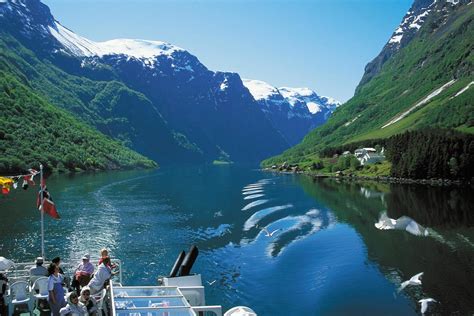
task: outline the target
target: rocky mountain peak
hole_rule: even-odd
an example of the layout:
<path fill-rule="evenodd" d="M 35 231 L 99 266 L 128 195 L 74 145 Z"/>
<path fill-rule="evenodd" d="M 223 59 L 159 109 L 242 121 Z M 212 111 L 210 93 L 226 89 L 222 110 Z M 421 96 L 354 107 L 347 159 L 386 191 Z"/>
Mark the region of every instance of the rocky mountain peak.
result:
<path fill-rule="evenodd" d="M 443 24 L 457 6 L 469 4 L 472 0 L 415 0 L 412 5 L 403 18 L 401 22 L 383 48 L 379 55 L 366 65 L 364 74 L 356 90 L 356 94 L 358 89 L 378 74 L 385 63 L 388 60 L 401 49 L 409 44 L 418 34 L 428 20 L 434 15 L 445 21 L 439 21 L 439 24 Z"/>
<path fill-rule="evenodd" d="M 0 26 L 7 28 L 16 28 L 19 32 L 28 37 L 39 31 L 45 31 L 47 26 L 54 24 L 54 17 L 52 16 L 49 8 L 38 0 L 0 0 Z"/>

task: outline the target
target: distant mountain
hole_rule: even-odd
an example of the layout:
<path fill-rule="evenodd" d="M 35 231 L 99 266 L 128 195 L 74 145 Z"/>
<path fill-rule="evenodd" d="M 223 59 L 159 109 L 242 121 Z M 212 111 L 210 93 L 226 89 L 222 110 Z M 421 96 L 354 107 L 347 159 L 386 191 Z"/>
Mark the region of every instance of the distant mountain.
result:
<path fill-rule="evenodd" d="M 338 108 L 325 124 L 309 133 L 302 142 L 280 155 L 263 162 L 264 165 L 288 161 L 311 161 L 323 149 L 373 139 L 386 138 L 405 131 L 430 127 L 452 128 L 465 133 L 474 133 L 474 6 L 470 0 L 416 0 L 378 56 L 366 66 L 365 72 L 353 98 Z"/>
<path fill-rule="evenodd" d="M 140 40 L 121 39 L 102 42 L 94 42 L 78 35 L 60 24 L 51 14 L 49 8 L 38 0 L 2 0 L 0 4 L 0 25 L 2 34 L 0 38 L 9 54 L 14 68 L 9 71 L 18 73 L 39 94 L 53 104 L 69 111 L 85 122 L 139 152 L 160 162 L 229 160 L 239 162 L 255 162 L 285 149 L 297 141 L 291 132 L 292 121 L 281 121 L 277 127 L 262 110 L 236 73 L 210 71 L 194 56 L 186 50 L 164 42 Z M 288 130 L 289 136 L 283 135 L 282 130 Z"/>
<path fill-rule="evenodd" d="M 340 103 L 332 98 L 322 97 L 318 96 L 315 92 L 307 88 L 290 88 L 286 87 L 278 88 L 272 86 L 265 82 L 257 80 L 243 79 L 244 86 L 249 90 L 253 97 L 259 104 L 261 109 L 267 118 L 272 124 L 285 138 L 289 144 L 294 145 L 298 143 L 309 131 L 324 123 Z"/>

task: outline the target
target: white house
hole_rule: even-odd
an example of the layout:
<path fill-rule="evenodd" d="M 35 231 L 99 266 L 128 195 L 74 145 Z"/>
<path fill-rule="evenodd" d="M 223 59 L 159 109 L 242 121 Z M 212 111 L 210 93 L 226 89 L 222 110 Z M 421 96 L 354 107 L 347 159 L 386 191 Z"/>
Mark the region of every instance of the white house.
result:
<path fill-rule="evenodd" d="M 375 149 L 373 148 L 363 148 L 359 149 L 355 149 L 354 156 L 360 161 L 361 165 L 372 164 L 383 161 L 385 158 L 382 151 L 381 153 L 377 153 Z"/>
<path fill-rule="evenodd" d="M 376 152 L 375 148 L 360 148 L 355 150 L 354 154 L 356 157 L 357 158 L 364 156 L 367 153 L 376 153 Z"/>

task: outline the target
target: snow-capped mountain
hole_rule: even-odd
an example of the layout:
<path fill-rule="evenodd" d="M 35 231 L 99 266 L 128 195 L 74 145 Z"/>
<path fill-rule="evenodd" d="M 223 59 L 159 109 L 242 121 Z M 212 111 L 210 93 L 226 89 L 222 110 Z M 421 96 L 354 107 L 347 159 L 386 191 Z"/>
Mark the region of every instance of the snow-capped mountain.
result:
<path fill-rule="evenodd" d="M 322 114 L 326 120 L 327 120 L 331 113 L 342 103 L 330 97 L 320 96 L 315 92 L 308 88 L 300 88 L 280 87 L 279 90 L 292 106 L 296 106 L 296 105 L 301 103 L 305 104 L 311 114 Z"/>
<path fill-rule="evenodd" d="M 255 100 L 260 104 L 261 109 L 273 124 L 285 137 L 290 144 L 297 144 L 309 131 L 325 122 L 340 103 L 332 98 L 325 97 L 321 97 L 315 92 L 308 88 L 293 88 L 285 87 L 277 88 L 265 82 L 258 80 L 244 79 L 243 82 L 245 86 L 250 92 Z"/>
<path fill-rule="evenodd" d="M 59 23 L 51 14 L 49 8 L 38 0 L 0 0 L 0 28 L 11 35 L 42 60 L 46 61 L 68 74 L 60 77 L 74 76 L 80 78 L 72 82 L 88 80 L 95 82 L 119 82 L 136 93 L 136 98 L 146 98 L 153 110 L 175 135 L 175 139 L 184 144 L 185 148 L 191 147 L 202 153 L 206 160 L 223 159 L 237 161 L 258 161 L 270 155 L 280 152 L 289 146 L 288 142 L 261 111 L 253 97 L 244 86 L 238 74 L 226 72 L 215 72 L 208 69 L 193 55 L 187 51 L 171 44 L 155 41 L 124 39 L 96 42 L 80 36 Z M 101 121 L 116 124 L 121 121 L 111 116 L 109 110 L 98 108 L 94 96 L 84 97 L 84 91 L 68 89 L 67 93 L 81 105 L 72 105 L 48 93 L 57 86 L 56 77 L 51 77 L 46 88 L 39 91 L 54 104 L 66 108 L 87 121 L 92 113 L 101 115 Z M 149 151 L 161 146 L 159 138 L 149 135 L 140 141 L 139 149 L 144 148 Z M 96 127 L 114 137 L 120 137 L 128 131 L 122 130 L 114 134 L 114 128 Z M 128 117 L 136 117 L 139 108 L 133 111 L 122 109 Z M 24 72 L 28 79 L 39 80 L 33 73 Z M 143 126 L 129 126 L 130 130 L 143 129 Z M 112 99 L 106 102 L 116 102 Z M 147 125 L 154 125 L 151 121 Z"/>
<path fill-rule="evenodd" d="M 388 59 L 402 48 L 409 44 L 424 24 L 428 21 L 433 12 L 443 13 L 443 19 L 439 21 L 434 21 L 433 27 L 445 24 L 445 20 L 453 9 L 460 4 L 468 3 L 472 0 L 415 0 L 410 9 L 408 10 L 399 26 L 395 30 L 390 38 L 376 58 L 366 65 L 364 74 L 359 85 L 359 87 L 363 85 L 380 72 L 383 65 Z"/>

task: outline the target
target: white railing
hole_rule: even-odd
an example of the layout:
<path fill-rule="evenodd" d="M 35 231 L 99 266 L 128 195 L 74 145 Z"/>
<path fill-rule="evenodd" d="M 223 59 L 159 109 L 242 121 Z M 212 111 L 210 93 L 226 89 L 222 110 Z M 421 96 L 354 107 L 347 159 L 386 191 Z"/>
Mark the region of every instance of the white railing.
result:
<path fill-rule="evenodd" d="M 30 276 L 29 269 L 36 266 L 35 262 L 20 262 L 18 263 L 14 263 L 14 266 L 10 269 L 4 271 L 0 271 L 2 273 L 8 278 L 10 284 L 17 281 L 30 281 Z M 76 269 L 78 265 L 82 262 L 82 258 L 76 259 L 73 258 L 67 261 L 61 261 L 61 267 L 67 277 L 73 277 Z M 122 275 L 121 260 L 113 258 L 111 260 L 112 264 L 118 265 L 119 270 L 118 274 L 112 277 L 112 280 L 121 284 L 122 282 Z M 93 258 L 89 261 L 97 268 L 99 259 L 97 258 Z M 42 265 L 46 268 L 50 264 L 46 262 Z"/>

